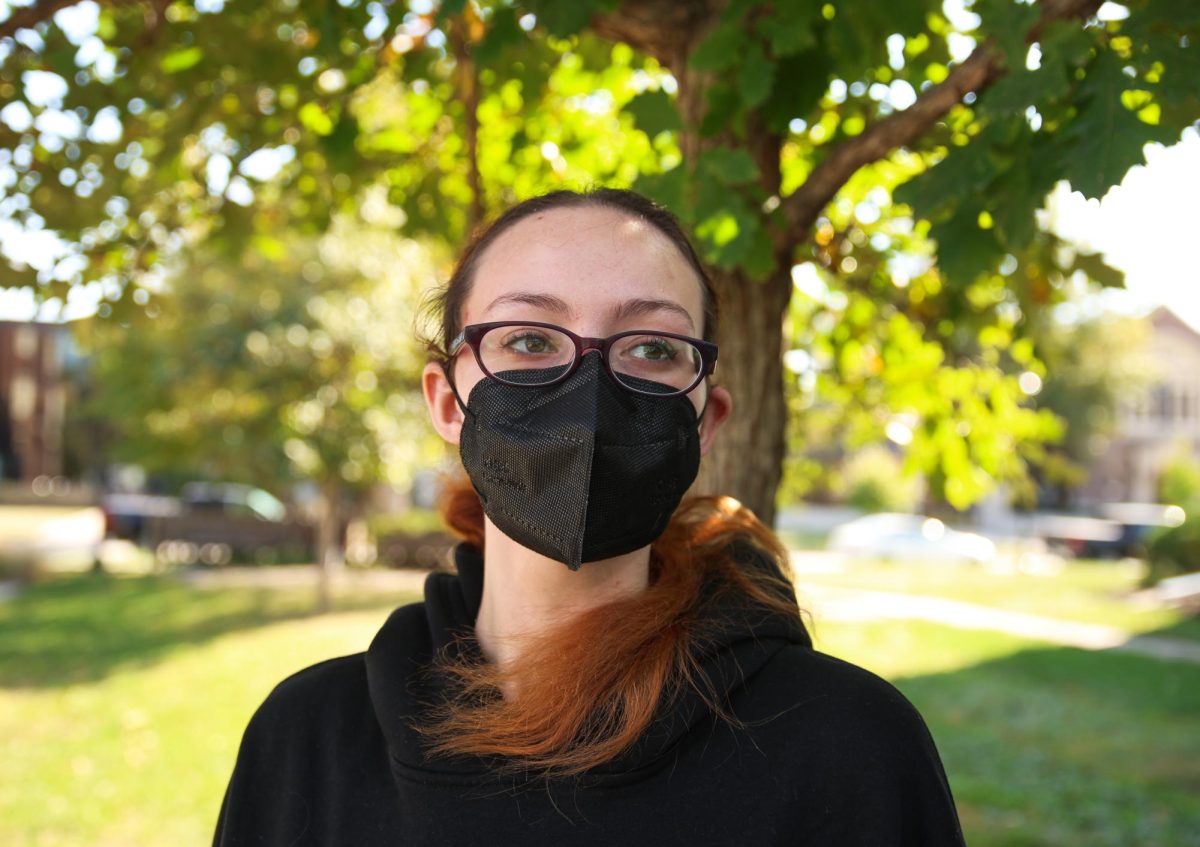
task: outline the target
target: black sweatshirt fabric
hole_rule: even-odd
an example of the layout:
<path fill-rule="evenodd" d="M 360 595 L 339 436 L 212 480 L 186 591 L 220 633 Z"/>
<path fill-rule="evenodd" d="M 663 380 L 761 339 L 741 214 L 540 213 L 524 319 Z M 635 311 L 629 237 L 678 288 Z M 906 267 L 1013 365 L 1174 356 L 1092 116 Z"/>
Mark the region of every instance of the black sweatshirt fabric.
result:
<path fill-rule="evenodd" d="M 435 572 L 427 578 L 424 601 L 394 610 L 366 652 L 328 660 L 298 672 L 277 685 L 249 721 L 219 816 L 214 842 L 219 847 L 337 845 L 351 847 L 449 845 L 795 845 L 799 847 L 945 847 L 964 844 L 951 793 L 936 748 L 919 713 L 892 685 L 861 668 L 815 651 L 799 619 L 755 610 L 728 594 L 715 593 L 703 665 L 706 684 L 722 694 L 740 727 L 712 714 L 694 694 L 664 704 L 651 727 L 629 753 L 579 778 L 547 780 L 496 775 L 495 761 L 463 757 L 428 759 L 410 723 L 444 692 L 438 675 L 427 670 L 437 650 L 460 645 L 481 661 L 476 642 L 453 638 L 472 629 L 482 596 L 483 564 L 479 550 L 463 542 L 455 550 L 457 574 Z M 745 544 L 734 548 L 745 567 L 775 567 Z"/>

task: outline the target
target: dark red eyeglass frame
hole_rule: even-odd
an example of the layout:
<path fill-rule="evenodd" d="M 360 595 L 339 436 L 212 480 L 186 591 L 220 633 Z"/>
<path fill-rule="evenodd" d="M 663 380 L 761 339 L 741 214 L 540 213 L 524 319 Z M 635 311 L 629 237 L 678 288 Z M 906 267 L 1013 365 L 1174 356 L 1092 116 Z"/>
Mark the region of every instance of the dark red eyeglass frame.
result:
<path fill-rule="evenodd" d="M 606 338 L 582 337 L 559 325 L 545 322 L 505 320 L 468 325 L 464 328 L 451 344 L 448 354 L 451 359 L 466 345 L 470 347 L 481 370 L 488 376 L 502 383 L 519 387 L 544 387 L 557 384 L 567 379 L 578 369 L 586 352 L 595 349 L 601 353 L 601 362 L 609 377 L 622 388 L 631 392 L 654 397 L 671 397 L 689 393 L 714 371 L 719 347 L 714 343 L 677 333 L 644 329 L 622 331 Z M 531 385 L 509 381 L 496 376 L 484 365 L 479 350 L 479 344 L 484 334 L 493 329 L 505 326 L 526 326 L 552 329 L 565 335 L 574 343 L 576 351 L 574 361 L 563 374 L 548 382 Z M 700 352 L 702 363 L 694 381 L 685 389 L 668 394 L 643 391 L 630 387 L 614 374 L 608 362 L 608 352 L 611 345 L 621 338 L 638 335 L 654 335 L 683 341 L 694 345 Z"/>

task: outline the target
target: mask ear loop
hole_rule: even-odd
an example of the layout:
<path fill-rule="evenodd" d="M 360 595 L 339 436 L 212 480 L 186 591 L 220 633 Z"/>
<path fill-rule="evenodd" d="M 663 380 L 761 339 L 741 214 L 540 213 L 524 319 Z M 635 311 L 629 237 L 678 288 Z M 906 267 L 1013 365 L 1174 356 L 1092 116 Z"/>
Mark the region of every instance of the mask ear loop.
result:
<path fill-rule="evenodd" d="M 458 393 L 452 373 L 452 362 L 442 361 L 441 366 L 448 382 L 451 388 L 457 403 L 464 415 L 464 417 L 469 416 L 474 417 L 474 413 L 470 411 Z"/>
<path fill-rule="evenodd" d="M 708 403 L 711 396 L 711 386 L 706 376 L 704 383 L 706 388 L 706 394 L 704 402 L 700 411 L 697 417 L 698 427 L 703 425 L 704 414 L 707 408 Z"/>

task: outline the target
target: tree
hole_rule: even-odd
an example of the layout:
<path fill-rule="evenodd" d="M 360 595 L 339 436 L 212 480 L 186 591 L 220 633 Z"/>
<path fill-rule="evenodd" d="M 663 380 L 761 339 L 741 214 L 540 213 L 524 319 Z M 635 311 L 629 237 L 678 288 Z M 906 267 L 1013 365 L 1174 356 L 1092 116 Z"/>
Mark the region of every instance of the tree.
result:
<path fill-rule="evenodd" d="M 948 18 L 939 2 L 687 0 L 580 0 L 576 2 L 477 0 L 411 3 L 308 0 L 100 3 L 95 35 L 74 46 L 61 0 L 40 0 L 1 21 L 0 98 L 13 100 L 0 131 L 14 185 L 0 215 L 61 234 L 74 256 L 36 269 L 14 267 L 8 281 L 59 294 L 85 280 L 103 280 L 121 303 L 162 256 L 205 240 L 242 241 L 287 225 L 316 234 L 366 186 L 383 185 L 407 217 L 406 231 L 458 243 L 473 224 L 516 197 L 563 183 L 631 183 L 683 213 L 713 271 L 724 315 L 719 372 L 740 403 L 699 484 L 736 495 L 770 521 L 785 448 L 786 414 L 780 331 L 792 300 L 794 264 L 829 252 L 827 210 L 866 168 L 889 166 L 905 175 L 885 186 L 900 218 L 914 217 L 938 245 L 935 299 L 946 313 L 980 311 L 969 294 L 982 276 L 992 277 L 1039 236 L 1034 213 L 1059 178 L 1094 198 L 1119 180 L 1151 141 L 1171 142 L 1200 115 L 1195 44 L 1200 32 L 1200 8 L 1183 0 L 1136 0 L 1125 19 L 1097 20 L 1098 0 L 977 0 L 967 15 Z M 968 502 L 993 481 L 948 432 L 931 443 L 955 501 Z M 54 72 L 62 81 L 61 108 L 33 103 L 26 71 Z M 1013 303 L 1038 304 L 1038 276 L 1000 275 Z M 1011 405 L 984 397 L 976 413 L 1003 426 Z M 902 331 L 874 339 L 884 361 L 902 354 Z M 922 338 L 929 328 L 910 301 L 896 312 Z M 1031 442 L 1045 436 L 1036 426 L 1015 436 Z M 923 382 L 926 393 L 955 380 Z M 1020 340 L 1020 320 L 1007 335 Z"/>
<path fill-rule="evenodd" d="M 318 242 L 283 237 L 273 245 L 261 243 L 251 256 L 192 255 L 187 265 L 166 276 L 164 290 L 144 312 L 127 320 L 93 320 L 81 330 L 93 355 L 91 416 L 104 422 L 110 433 L 112 459 L 134 461 L 154 471 L 176 472 L 186 468 L 206 477 L 252 482 L 277 490 L 303 480 L 317 484 L 317 551 L 321 608 L 329 609 L 329 572 L 341 535 L 342 519 L 355 516 L 372 484 L 410 485 L 412 470 L 431 455 L 431 440 L 417 391 L 423 356 L 409 333 L 418 291 L 432 273 L 433 258 L 425 247 L 386 230 L 339 218 Z"/>

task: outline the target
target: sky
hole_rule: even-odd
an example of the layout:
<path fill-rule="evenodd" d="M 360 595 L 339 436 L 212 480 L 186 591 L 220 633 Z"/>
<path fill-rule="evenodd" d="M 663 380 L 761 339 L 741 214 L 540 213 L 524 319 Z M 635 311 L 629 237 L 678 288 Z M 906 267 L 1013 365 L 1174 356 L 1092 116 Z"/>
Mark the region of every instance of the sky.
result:
<path fill-rule="evenodd" d="M 1048 200 L 1052 229 L 1087 250 L 1102 252 L 1109 264 L 1125 272 L 1126 289 L 1103 297 L 1105 304 L 1122 311 L 1141 312 L 1163 304 L 1200 331 L 1200 133 L 1193 128 L 1186 131 L 1182 141 L 1172 146 L 1148 145 L 1145 151 L 1147 164 L 1132 168 L 1119 186 L 1114 186 L 1102 200 L 1088 200 L 1061 182 Z"/>

